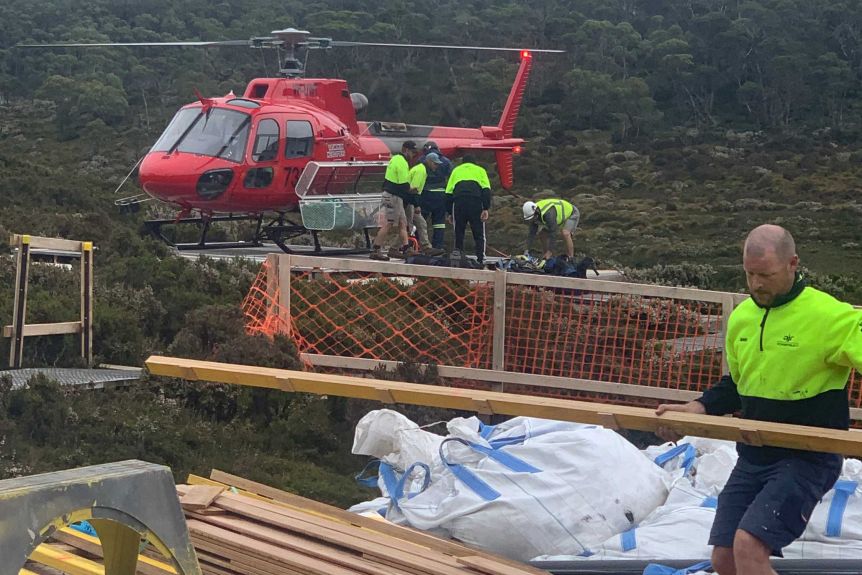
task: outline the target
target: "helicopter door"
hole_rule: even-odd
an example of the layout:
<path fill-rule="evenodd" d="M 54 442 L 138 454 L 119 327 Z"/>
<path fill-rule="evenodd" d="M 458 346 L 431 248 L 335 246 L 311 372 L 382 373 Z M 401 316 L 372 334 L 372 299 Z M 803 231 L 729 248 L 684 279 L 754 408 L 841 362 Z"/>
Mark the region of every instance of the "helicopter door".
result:
<path fill-rule="evenodd" d="M 312 124 L 306 120 L 287 120 L 285 125 L 286 131 L 286 144 L 284 153 L 286 161 L 286 174 L 285 187 L 289 190 L 293 191 L 308 161 L 312 159 L 314 147 L 314 134 Z"/>
<path fill-rule="evenodd" d="M 251 153 L 251 160 L 254 165 L 247 170 L 244 180 L 244 188 L 249 189 L 266 189 L 271 187 L 275 178 L 275 168 L 278 157 L 280 137 L 278 121 L 270 118 L 262 118 L 257 124 L 254 141 Z"/>

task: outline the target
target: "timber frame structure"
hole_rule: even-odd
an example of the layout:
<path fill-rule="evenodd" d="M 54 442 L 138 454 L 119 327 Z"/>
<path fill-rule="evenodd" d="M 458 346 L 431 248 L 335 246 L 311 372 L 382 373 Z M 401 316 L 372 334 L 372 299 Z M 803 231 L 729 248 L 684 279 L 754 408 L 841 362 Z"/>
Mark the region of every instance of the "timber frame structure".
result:
<path fill-rule="evenodd" d="M 13 317 L 12 325 L 3 326 L 3 336 L 11 338 L 9 364 L 10 368 L 21 368 L 23 363 L 23 354 L 24 338 L 30 336 L 69 334 L 81 334 L 81 356 L 89 367 L 93 365 L 93 246 L 91 242 L 12 234 L 9 244 L 17 248 L 17 255 Z M 79 321 L 55 323 L 26 324 L 26 308 L 30 261 L 30 255 L 36 250 L 59 251 L 66 252 L 68 257 L 79 257 L 81 261 L 81 309 Z"/>

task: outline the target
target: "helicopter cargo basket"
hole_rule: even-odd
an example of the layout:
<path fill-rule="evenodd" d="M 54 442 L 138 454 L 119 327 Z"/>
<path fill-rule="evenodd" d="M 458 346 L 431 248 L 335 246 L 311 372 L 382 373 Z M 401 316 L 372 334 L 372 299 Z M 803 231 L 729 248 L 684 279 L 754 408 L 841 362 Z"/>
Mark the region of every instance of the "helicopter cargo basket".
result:
<path fill-rule="evenodd" d="M 327 231 L 338 230 L 359 230 L 378 226 L 378 218 L 381 202 L 381 192 L 383 179 L 388 162 L 309 162 L 299 179 L 296 186 L 303 226 L 311 230 Z"/>

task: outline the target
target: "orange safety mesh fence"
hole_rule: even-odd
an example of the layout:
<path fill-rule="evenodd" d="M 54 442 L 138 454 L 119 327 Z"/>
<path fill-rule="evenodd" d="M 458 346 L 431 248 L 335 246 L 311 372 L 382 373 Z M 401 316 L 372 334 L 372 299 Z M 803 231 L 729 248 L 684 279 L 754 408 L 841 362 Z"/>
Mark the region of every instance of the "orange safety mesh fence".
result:
<path fill-rule="evenodd" d="M 637 385 L 674 390 L 705 391 L 722 373 L 722 306 L 718 303 L 677 298 L 508 284 L 506 288 L 503 366 L 506 372 L 524 374 L 523 384 L 505 384 L 505 391 L 545 396 L 591 399 L 634 405 L 656 405 L 658 399 L 597 393 L 530 385 L 531 374 Z M 265 265 L 243 305 L 249 331 L 270 334 L 290 331 L 301 353 L 381 360 L 406 361 L 492 370 L 494 342 L 494 294 L 493 273 L 487 281 L 463 280 L 373 273 L 291 270 L 289 325 L 285 325 L 288 316 L 271 284 L 267 291 L 267 269 Z M 857 376 L 850 380 L 851 407 L 862 407 L 862 380 Z M 450 385 L 494 390 L 494 384 L 473 379 L 449 380 Z"/>
<path fill-rule="evenodd" d="M 267 274 L 265 265 L 243 304 L 249 331 L 270 334 L 281 330 L 292 334 L 301 353 L 396 361 L 412 360 L 424 363 L 478 367 L 491 340 L 491 317 L 493 310 L 493 286 L 484 282 L 470 283 L 458 280 L 355 273 L 309 271 L 292 273 L 290 300 L 290 327 L 283 325 L 284 311 L 279 314 L 278 298 L 267 287 Z"/>

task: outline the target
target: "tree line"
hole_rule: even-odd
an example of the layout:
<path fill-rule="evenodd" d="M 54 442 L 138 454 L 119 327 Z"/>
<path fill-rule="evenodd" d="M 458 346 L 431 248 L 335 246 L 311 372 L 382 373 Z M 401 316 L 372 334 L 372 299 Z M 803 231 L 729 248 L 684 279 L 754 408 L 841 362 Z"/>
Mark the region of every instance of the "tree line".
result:
<path fill-rule="evenodd" d="M 560 130 L 604 129 L 625 140 L 680 125 L 722 130 L 730 126 L 764 130 L 829 129 L 856 133 L 862 112 L 858 87 L 862 65 L 862 11 L 850 0 L 538 0 L 529 2 L 474 0 L 427 3 L 320 0 L 312 2 L 261 0 L 255 2 L 184 0 L 177 1 L 37 0 L 0 5 L 0 101 L 40 98 L 56 102 L 59 130 L 67 137 L 75 137 L 92 121 L 114 126 L 132 122 L 158 133 L 170 113 L 193 97 L 194 88 L 215 95 L 241 89 L 250 78 L 276 73 L 275 54 L 239 48 L 21 49 L 14 44 L 49 42 L 137 42 L 184 40 L 245 39 L 288 26 L 309 30 L 313 35 L 365 41 L 501 45 L 565 49 L 565 56 L 540 58 L 528 97 L 533 106 L 553 109 Z M 513 58 L 499 55 L 373 48 L 349 48 L 309 54 L 309 68 L 314 75 L 344 77 L 371 99 L 369 114 L 381 119 L 472 125 L 496 120 L 516 65 Z M 527 113 L 521 128 L 529 133 L 531 119 Z"/>

